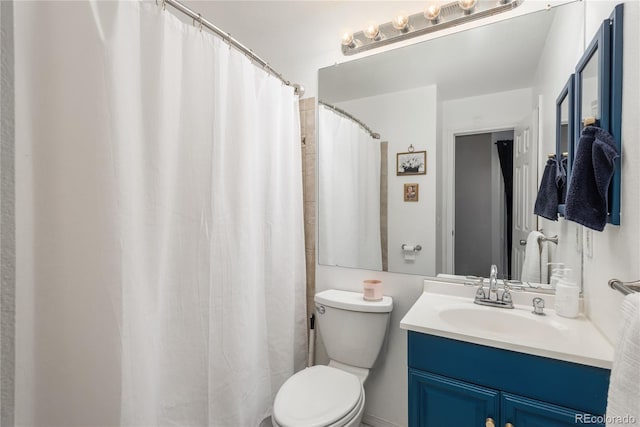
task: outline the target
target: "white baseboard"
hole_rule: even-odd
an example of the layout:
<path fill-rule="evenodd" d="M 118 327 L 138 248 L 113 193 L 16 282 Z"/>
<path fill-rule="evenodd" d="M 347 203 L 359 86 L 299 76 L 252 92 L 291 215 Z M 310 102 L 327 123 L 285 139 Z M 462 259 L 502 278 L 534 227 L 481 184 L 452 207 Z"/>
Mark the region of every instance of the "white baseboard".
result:
<path fill-rule="evenodd" d="M 383 419 L 371 415 L 365 414 L 364 415 L 362 421 L 362 423 L 372 427 L 402 427 L 398 425 Z"/>

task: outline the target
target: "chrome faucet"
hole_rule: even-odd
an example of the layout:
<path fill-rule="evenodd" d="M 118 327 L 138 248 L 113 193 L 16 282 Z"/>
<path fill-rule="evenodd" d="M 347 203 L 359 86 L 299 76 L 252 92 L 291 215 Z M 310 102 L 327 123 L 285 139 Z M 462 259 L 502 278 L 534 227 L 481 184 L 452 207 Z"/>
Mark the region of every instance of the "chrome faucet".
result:
<path fill-rule="evenodd" d="M 489 288 L 490 294 L 495 293 L 497 294 L 498 287 L 497 278 L 497 267 L 494 263 L 493 265 L 491 265 L 489 280 Z"/>
<path fill-rule="evenodd" d="M 497 275 L 497 265 L 492 265 L 490 270 L 489 285 L 488 292 L 485 292 L 484 284 L 484 280 L 480 280 L 478 289 L 477 289 L 474 301 L 475 304 L 507 308 L 514 308 L 509 285 L 504 281 L 502 294 L 500 296 Z"/>

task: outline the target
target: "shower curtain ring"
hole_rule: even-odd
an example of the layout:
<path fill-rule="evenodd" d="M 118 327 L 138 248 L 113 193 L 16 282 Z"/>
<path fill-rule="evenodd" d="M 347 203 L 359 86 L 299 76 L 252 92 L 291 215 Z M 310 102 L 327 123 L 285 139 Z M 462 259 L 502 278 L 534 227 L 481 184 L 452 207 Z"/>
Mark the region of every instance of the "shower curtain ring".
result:
<path fill-rule="evenodd" d="M 199 30 L 202 31 L 203 26 L 202 17 L 201 13 L 198 13 L 198 18 L 197 20 L 199 24 Z M 196 18 L 193 18 L 193 25 L 195 28 L 196 24 Z"/>
<path fill-rule="evenodd" d="M 166 0 L 162 0 L 162 10 L 165 11 L 166 11 Z"/>
<path fill-rule="evenodd" d="M 229 48 L 230 50 L 231 48 L 231 44 L 232 38 L 231 33 L 227 33 L 227 41 Z M 223 39 L 224 41 L 224 38 Z"/>

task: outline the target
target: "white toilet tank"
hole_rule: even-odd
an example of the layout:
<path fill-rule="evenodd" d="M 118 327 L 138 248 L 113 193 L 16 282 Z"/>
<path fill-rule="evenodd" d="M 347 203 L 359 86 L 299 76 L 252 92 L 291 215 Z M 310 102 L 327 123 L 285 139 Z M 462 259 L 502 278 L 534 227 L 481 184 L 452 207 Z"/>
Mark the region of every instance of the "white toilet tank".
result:
<path fill-rule="evenodd" d="M 334 290 L 326 290 L 315 295 L 316 317 L 319 329 L 329 357 L 333 360 L 347 365 L 370 369 L 376 360 L 383 344 L 393 306 L 393 299 L 385 295 L 381 301 L 365 301 L 362 293 Z"/>

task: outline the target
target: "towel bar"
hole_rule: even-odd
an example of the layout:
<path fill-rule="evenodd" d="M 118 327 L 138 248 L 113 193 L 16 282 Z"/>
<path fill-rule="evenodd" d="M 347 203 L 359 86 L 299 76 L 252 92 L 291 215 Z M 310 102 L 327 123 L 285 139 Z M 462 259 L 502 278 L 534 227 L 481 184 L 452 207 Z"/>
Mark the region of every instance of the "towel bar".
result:
<path fill-rule="evenodd" d="M 558 237 L 557 235 L 552 237 L 541 236 L 538 238 L 538 242 L 542 242 L 544 241 L 551 242 L 557 245 L 558 243 Z"/>
<path fill-rule="evenodd" d="M 608 283 L 611 288 L 617 290 L 623 294 L 628 295 L 634 293 L 640 292 L 640 281 L 628 282 L 623 282 L 617 279 L 611 279 Z"/>

